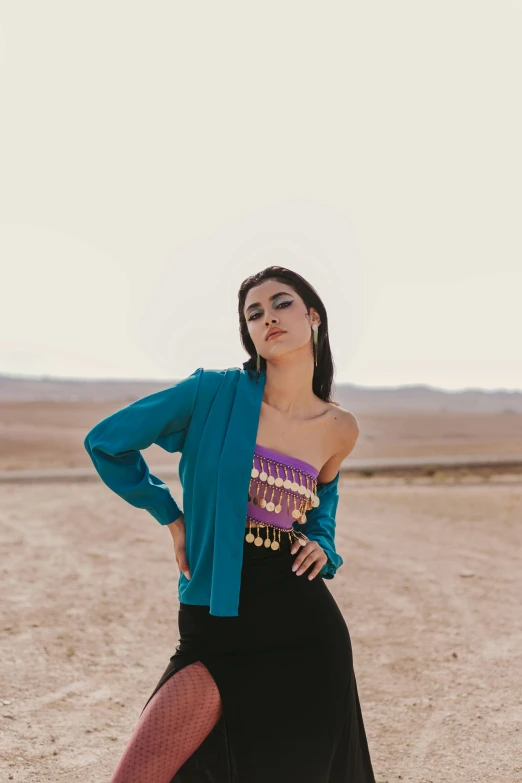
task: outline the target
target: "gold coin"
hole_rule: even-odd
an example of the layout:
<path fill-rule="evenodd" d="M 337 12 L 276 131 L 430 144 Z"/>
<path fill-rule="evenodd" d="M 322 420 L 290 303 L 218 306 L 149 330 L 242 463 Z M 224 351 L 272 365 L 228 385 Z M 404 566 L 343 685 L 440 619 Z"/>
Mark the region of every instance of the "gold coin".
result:
<path fill-rule="evenodd" d="M 292 483 L 289 479 L 285 479 L 285 480 L 283 483 L 283 485 L 285 489 L 289 489 L 292 485 Z"/>
<path fill-rule="evenodd" d="M 279 547 L 279 543 L 277 540 L 273 540 L 271 544 L 271 549 L 273 550 L 277 550 Z"/>
<path fill-rule="evenodd" d="M 275 513 L 277 513 L 277 514 L 281 512 L 282 508 L 280 504 L 277 504 L 274 509 Z"/>
<path fill-rule="evenodd" d="M 251 477 L 253 478 L 257 478 L 259 475 L 259 471 L 258 469 L 254 467 L 251 472 Z"/>
<path fill-rule="evenodd" d="M 264 471 L 260 473 L 259 477 L 261 481 L 266 481 L 268 474 Z"/>
<path fill-rule="evenodd" d="M 248 543 L 252 543 L 253 542 L 255 537 L 254 536 L 252 533 L 248 533 L 245 538 Z"/>
<path fill-rule="evenodd" d="M 263 543 L 263 539 L 259 536 L 256 538 L 255 538 L 254 542 L 256 546 L 261 546 Z"/>
<path fill-rule="evenodd" d="M 292 516 L 294 519 L 298 519 L 301 515 L 301 512 L 298 510 L 300 509 L 294 509 L 292 512 Z"/>
<path fill-rule="evenodd" d="M 259 504 L 261 508 L 265 508 L 265 507 L 267 504 L 266 500 L 263 498 L 259 500 Z"/>
<path fill-rule="evenodd" d="M 291 487 L 292 491 L 297 492 L 298 492 L 299 484 L 298 486 L 297 482 L 293 482 L 291 485 Z"/>
<path fill-rule="evenodd" d="M 267 479 L 267 483 L 270 485 L 272 485 L 275 483 L 275 479 L 274 476 L 270 475 Z"/>
<path fill-rule="evenodd" d="M 275 480 L 275 484 L 277 487 L 281 487 L 283 484 L 283 480 L 281 477 L 277 477 Z"/>
<path fill-rule="evenodd" d="M 267 511 L 273 511 L 275 507 L 274 503 L 271 501 L 267 503 L 266 506 Z"/>
<path fill-rule="evenodd" d="M 264 544 L 265 548 L 269 548 L 271 544 L 270 539 L 268 538 L 266 538 L 264 542 Z"/>

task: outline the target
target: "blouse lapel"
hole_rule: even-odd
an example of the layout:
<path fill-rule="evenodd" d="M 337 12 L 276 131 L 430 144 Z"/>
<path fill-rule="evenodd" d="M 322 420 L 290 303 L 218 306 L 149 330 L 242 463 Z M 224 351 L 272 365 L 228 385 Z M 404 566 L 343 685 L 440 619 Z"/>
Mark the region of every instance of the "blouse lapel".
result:
<path fill-rule="evenodd" d="M 231 594 L 239 593 L 241 572 L 231 574 L 228 564 L 231 552 L 242 561 L 244 532 L 246 523 L 249 487 L 260 413 L 266 377 L 266 372 L 262 370 L 257 384 L 255 375 L 251 378 L 244 366 L 239 372 L 226 433 L 218 465 L 215 519 L 214 564 L 212 583 L 212 598 L 226 603 L 226 594 L 230 595 L 230 580 L 235 583 Z"/>

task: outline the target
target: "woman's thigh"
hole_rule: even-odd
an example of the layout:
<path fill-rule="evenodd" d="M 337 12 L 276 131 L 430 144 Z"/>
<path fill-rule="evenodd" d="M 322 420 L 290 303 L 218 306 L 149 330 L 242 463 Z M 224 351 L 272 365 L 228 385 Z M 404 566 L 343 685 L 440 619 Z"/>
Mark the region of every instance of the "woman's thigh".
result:
<path fill-rule="evenodd" d="M 172 674 L 150 700 L 143 711 L 112 778 L 111 783 L 169 783 L 173 776 L 209 734 L 223 713 L 219 691 L 213 678 L 203 662 L 197 661 Z"/>

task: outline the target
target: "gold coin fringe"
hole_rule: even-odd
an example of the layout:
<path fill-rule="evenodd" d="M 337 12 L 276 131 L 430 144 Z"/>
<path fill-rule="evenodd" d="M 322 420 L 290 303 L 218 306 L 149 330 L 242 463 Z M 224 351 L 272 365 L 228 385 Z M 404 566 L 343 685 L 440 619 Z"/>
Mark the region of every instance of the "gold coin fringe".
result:
<path fill-rule="evenodd" d="M 260 471 L 253 462 L 248 499 L 252 503 L 277 514 L 282 511 L 285 500 L 288 515 L 292 517 L 302 525 L 306 522 L 306 511 L 318 506 L 321 498 L 316 494 L 317 486 L 317 480 L 312 476 L 295 468 L 265 457 L 258 456 L 261 467 Z M 284 472 L 284 478 L 279 474 L 280 466 Z M 296 493 L 301 496 L 298 505 Z M 275 466 L 275 476 L 272 472 L 272 466 Z M 264 460 L 267 464 L 267 470 L 265 470 Z M 254 485 L 255 495 L 251 492 Z M 279 497 L 275 496 L 279 489 Z M 295 479 L 297 474 L 299 482 Z M 289 475 L 289 469 L 291 473 L 291 479 Z M 271 492 L 267 500 L 267 494 Z"/>
<path fill-rule="evenodd" d="M 249 531 L 245 537 L 246 543 L 253 543 L 257 546 L 262 546 L 276 550 L 280 548 L 281 536 L 281 531 L 287 534 L 291 544 L 298 539 L 303 545 L 307 538 L 303 533 L 296 531 L 292 528 L 284 528 L 278 527 L 269 523 L 260 522 L 251 517 L 247 517 L 249 524 Z M 260 528 L 266 528 L 265 540 L 260 536 Z M 255 525 L 257 529 L 257 535 L 255 536 L 252 531 L 252 525 Z M 270 528 L 274 537 L 270 540 Z"/>

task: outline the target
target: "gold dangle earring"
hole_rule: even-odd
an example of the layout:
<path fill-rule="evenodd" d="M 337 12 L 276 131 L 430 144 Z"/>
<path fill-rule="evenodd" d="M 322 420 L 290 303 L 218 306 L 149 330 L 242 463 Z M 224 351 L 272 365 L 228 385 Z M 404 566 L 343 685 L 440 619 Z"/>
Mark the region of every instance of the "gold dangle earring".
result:
<path fill-rule="evenodd" d="M 258 374 L 260 371 L 260 362 L 261 358 L 259 353 L 256 352 L 257 354 L 256 370 Z"/>
<path fill-rule="evenodd" d="M 315 358 L 315 364 L 317 367 L 318 343 L 318 324 L 313 323 L 312 327 L 313 333 L 313 339 Z"/>

